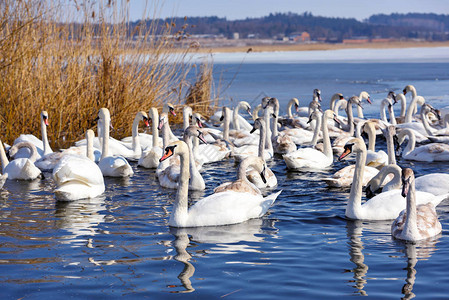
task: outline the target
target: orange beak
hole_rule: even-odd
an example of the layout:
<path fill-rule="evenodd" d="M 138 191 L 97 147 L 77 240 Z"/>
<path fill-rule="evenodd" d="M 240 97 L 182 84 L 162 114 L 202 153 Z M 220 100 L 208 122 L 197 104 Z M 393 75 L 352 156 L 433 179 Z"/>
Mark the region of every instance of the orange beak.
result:
<path fill-rule="evenodd" d="M 167 149 L 165 154 L 163 155 L 159 161 L 161 162 L 165 160 L 173 155 L 173 153 L 171 149 Z"/>
<path fill-rule="evenodd" d="M 338 159 L 340 161 L 343 159 L 351 153 L 351 150 L 349 149 L 345 149 L 345 150 Z"/>

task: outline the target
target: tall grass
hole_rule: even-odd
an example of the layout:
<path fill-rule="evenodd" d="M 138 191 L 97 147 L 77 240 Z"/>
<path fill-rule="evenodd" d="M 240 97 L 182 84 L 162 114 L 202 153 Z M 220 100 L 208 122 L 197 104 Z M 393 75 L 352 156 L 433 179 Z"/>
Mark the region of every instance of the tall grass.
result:
<path fill-rule="evenodd" d="M 5 142 L 11 143 L 21 133 L 32 133 L 40 138 L 39 115 L 42 110 L 48 110 L 50 122 L 48 133 L 52 146 L 56 148 L 65 147 L 83 136 L 86 129 L 95 126 L 95 119 L 99 108 L 106 107 L 110 110 L 113 124 L 115 128 L 114 136 L 118 138 L 131 134 L 131 122 L 136 112 L 142 110 L 146 111 L 153 106 L 161 107 L 165 101 L 180 105 L 186 86 L 186 77 L 191 67 L 187 59 L 191 47 L 179 47 L 179 41 L 186 34 L 180 31 L 173 34 L 171 24 L 158 24 L 154 21 L 148 26 L 143 22 L 133 30 L 115 2 L 72 1 L 75 14 L 61 14 L 68 11 L 56 1 L 4 0 L 0 2 L 0 20 L 0 137 Z M 80 14 L 81 20 L 76 21 Z"/>

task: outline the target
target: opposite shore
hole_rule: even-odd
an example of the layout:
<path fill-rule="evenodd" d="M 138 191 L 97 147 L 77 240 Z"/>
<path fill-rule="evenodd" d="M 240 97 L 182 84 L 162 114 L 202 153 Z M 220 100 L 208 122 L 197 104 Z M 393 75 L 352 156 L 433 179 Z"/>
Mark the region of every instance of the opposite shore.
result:
<path fill-rule="evenodd" d="M 230 46 L 228 45 L 224 46 L 202 47 L 200 42 L 198 42 L 198 52 L 203 53 L 221 53 L 244 52 L 264 52 L 287 51 L 304 51 L 327 50 L 354 49 L 384 49 L 407 48 L 420 48 L 443 47 L 449 47 L 449 41 L 441 42 L 399 41 L 392 42 L 372 43 L 350 44 L 344 44 L 340 43 L 336 44 L 324 43 L 285 44 L 259 44 L 252 40 L 251 43 L 247 43 L 247 45 L 240 45 Z"/>

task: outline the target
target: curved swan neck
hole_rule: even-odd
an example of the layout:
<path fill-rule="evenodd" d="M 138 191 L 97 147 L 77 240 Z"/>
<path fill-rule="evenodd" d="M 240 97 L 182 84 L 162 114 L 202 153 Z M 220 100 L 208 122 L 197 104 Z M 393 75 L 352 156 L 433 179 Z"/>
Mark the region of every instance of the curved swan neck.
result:
<path fill-rule="evenodd" d="M 175 201 L 173 206 L 173 210 L 169 220 L 170 225 L 182 225 L 186 223 L 188 218 L 188 193 L 190 172 L 189 171 L 189 163 L 188 146 L 183 141 L 175 142 L 177 146 L 175 150 L 177 154 L 180 158 L 180 176 L 178 184 L 178 188 Z"/>
<path fill-rule="evenodd" d="M 187 144 L 189 157 L 189 168 L 190 176 L 189 181 L 197 180 L 201 177 L 202 178 L 197 168 L 194 156 L 193 147 L 193 143 L 192 141 L 194 137 L 190 135 L 184 134 L 183 141 Z"/>
<path fill-rule="evenodd" d="M 337 101 L 334 106 L 333 110 L 337 117 L 339 116 L 339 111 L 340 107 L 342 107 L 343 105 L 343 107 L 347 106 L 348 102 L 348 101 L 344 99 L 341 99 Z"/>
<path fill-rule="evenodd" d="M 394 133 L 394 125 L 389 125 L 391 126 L 387 127 L 387 134 L 386 138 L 387 146 L 388 164 L 391 165 L 395 165 L 396 163 L 396 159 L 394 145 L 394 141 L 393 137 Z"/>
<path fill-rule="evenodd" d="M 368 135 L 368 141 L 369 139 L 368 146 L 368 150 L 371 151 L 375 151 L 376 135 L 375 131 L 374 124 L 368 121 L 368 122 L 365 123 L 365 131 Z"/>
<path fill-rule="evenodd" d="M 409 139 L 407 144 L 403 152 L 403 155 L 406 155 L 413 151 L 415 149 L 416 139 L 415 134 L 409 129 L 403 129 L 398 135 L 399 143 L 401 144 L 404 140 L 407 135 Z"/>
<path fill-rule="evenodd" d="M 292 107 L 295 103 L 295 101 L 296 103 L 295 98 L 291 99 L 288 103 L 287 108 L 287 116 L 289 119 L 293 118 L 292 112 L 291 111 Z"/>
<path fill-rule="evenodd" d="M 46 125 L 43 117 L 41 113 L 41 132 L 43 145 L 44 155 L 46 155 L 53 152 L 50 145 L 49 144 L 47 133 L 47 125 Z"/>
<path fill-rule="evenodd" d="M 184 106 L 183 111 L 183 130 L 185 130 L 190 124 L 190 119 L 192 116 L 192 109 L 188 106 Z"/>
<path fill-rule="evenodd" d="M 349 197 L 348 203 L 347 203 L 345 215 L 350 218 L 355 219 L 360 219 L 361 208 L 362 188 L 363 182 L 362 182 L 366 160 L 366 147 L 361 139 L 357 142 L 359 150 L 357 151 L 356 160 L 354 174 Z"/>
<path fill-rule="evenodd" d="M 401 104 L 401 108 L 400 117 L 405 117 L 406 111 L 406 100 L 405 96 L 401 93 L 396 95 L 396 99 L 400 98 L 399 99 Z"/>
<path fill-rule="evenodd" d="M 249 181 L 246 173 L 248 168 L 251 166 L 256 170 L 260 172 L 262 161 L 259 157 L 250 156 L 241 161 L 240 165 L 239 165 L 237 177 L 238 180 L 242 180 L 248 183 L 250 183 L 250 181 Z"/>
<path fill-rule="evenodd" d="M 406 113 L 405 123 L 407 123 L 412 122 L 412 118 L 413 114 L 417 109 L 418 104 L 419 105 L 423 105 L 425 103 L 425 99 L 421 96 L 416 96 L 416 92 L 415 91 L 415 96 L 413 97 L 408 109 Z M 412 94 L 413 96 L 413 93 Z"/>
<path fill-rule="evenodd" d="M 272 127 L 273 127 L 271 139 L 278 136 L 278 128 L 277 123 L 278 125 L 279 106 L 279 101 L 275 98 L 273 98 L 273 107 L 274 115 L 275 115 L 272 120 Z"/>
<path fill-rule="evenodd" d="M 423 125 L 425 130 L 428 135 L 432 136 L 434 135 L 430 126 L 428 119 L 428 115 L 427 115 L 429 111 L 423 106 L 422 105 L 420 113 Z"/>
<path fill-rule="evenodd" d="M 233 119 L 232 117 L 233 128 L 236 130 L 240 130 L 239 117 L 239 112 L 240 108 L 242 108 L 241 104 L 239 103 L 235 108 L 233 111 Z"/>
<path fill-rule="evenodd" d="M 158 126 L 159 116 L 158 112 L 156 108 L 151 108 L 149 112 L 149 115 L 152 120 L 152 137 L 153 147 L 158 147 L 159 145 L 159 133 Z"/>
<path fill-rule="evenodd" d="M 4 171 L 9 162 L 7 158 L 3 144 L 3 143 L 0 139 L 0 159 L 2 166 L 2 171 L 4 174 Z"/>
<path fill-rule="evenodd" d="M 95 161 L 93 146 L 94 132 L 90 129 L 86 131 L 86 155 L 90 160 Z"/>
<path fill-rule="evenodd" d="M 401 169 L 398 165 L 392 164 L 393 165 L 387 165 L 385 166 L 368 182 L 367 186 L 369 185 L 371 186 L 371 190 L 377 190 L 382 184 L 386 178 L 389 174 L 393 174 L 393 178 L 392 179 L 388 184 L 391 188 L 399 188 L 401 184 L 401 174 L 402 170 Z"/>

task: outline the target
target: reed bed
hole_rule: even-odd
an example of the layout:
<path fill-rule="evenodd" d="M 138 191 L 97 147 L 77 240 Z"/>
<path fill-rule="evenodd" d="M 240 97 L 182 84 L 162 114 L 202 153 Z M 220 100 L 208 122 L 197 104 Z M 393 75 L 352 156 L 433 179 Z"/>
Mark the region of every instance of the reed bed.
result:
<path fill-rule="evenodd" d="M 5 142 L 11 143 L 22 133 L 30 133 L 40 137 L 39 117 L 42 110 L 48 111 L 50 124 L 48 133 L 52 146 L 56 148 L 66 147 L 84 136 L 86 129 L 96 127 L 95 118 L 100 107 L 107 107 L 110 111 L 114 128 L 113 137 L 120 138 L 131 134 L 131 123 L 137 111 L 147 111 L 151 106 L 161 107 L 165 103 L 182 104 L 184 95 L 189 86 L 185 79 L 193 66 L 188 59 L 188 55 L 193 49 L 188 46 L 180 47 L 185 31 L 172 32 L 172 24 L 143 23 L 132 30 L 121 8 L 112 1 L 104 2 L 76 1 L 70 2 L 74 12 L 71 16 L 59 1 L 19 1 L 5 0 L 0 3 L 1 12 L 0 22 L 0 137 Z M 211 100 L 201 96 L 203 104 Z M 201 88 L 195 83 L 195 89 Z"/>

